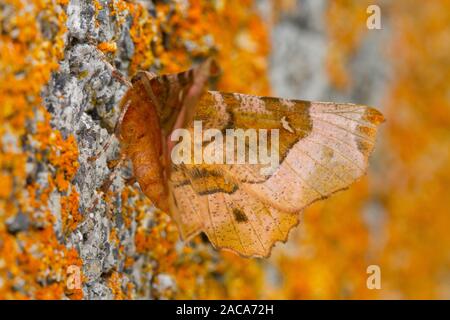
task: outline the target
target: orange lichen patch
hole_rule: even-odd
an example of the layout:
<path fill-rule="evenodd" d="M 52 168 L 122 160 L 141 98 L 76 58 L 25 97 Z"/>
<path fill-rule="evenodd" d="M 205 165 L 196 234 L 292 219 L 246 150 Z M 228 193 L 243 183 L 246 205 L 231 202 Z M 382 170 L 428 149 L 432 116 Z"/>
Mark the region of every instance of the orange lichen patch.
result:
<path fill-rule="evenodd" d="M 167 270 L 173 267 L 173 262 L 176 257 L 176 253 L 173 247 L 177 239 L 176 227 L 168 221 L 167 217 L 164 213 L 156 212 L 154 214 L 155 225 L 150 231 L 143 228 L 139 229 L 136 235 L 135 242 L 137 253 L 146 253 L 156 257 L 166 257 L 160 262 L 160 266 Z"/>
<path fill-rule="evenodd" d="M 119 241 L 116 229 L 114 228 L 112 228 L 109 234 L 109 240 L 111 244 L 115 245 L 119 245 Z"/>
<path fill-rule="evenodd" d="M 269 86 L 266 75 L 267 67 L 266 57 L 269 51 L 269 46 L 266 27 L 257 14 L 252 0 L 240 1 L 233 0 L 224 2 L 220 5 L 209 1 L 193 1 L 186 4 L 180 3 L 171 3 L 167 4 L 158 2 L 156 6 L 156 17 L 151 16 L 147 10 L 139 5 L 125 2 L 121 8 L 116 7 L 117 16 L 128 12 L 133 18 L 133 23 L 130 29 L 130 34 L 135 46 L 135 54 L 132 59 L 130 69 L 131 75 L 140 69 L 146 70 L 153 65 L 160 67 L 161 72 L 174 73 L 190 67 L 194 58 L 216 55 L 224 71 L 219 84 L 220 89 L 227 91 L 233 91 L 251 93 L 263 95 L 269 93 Z M 236 77 L 236 70 L 239 70 L 239 77 Z"/>
<path fill-rule="evenodd" d="M 93 1 L 94 7 L 97 12 L 103 9 L 103 7 L 101 3 L 99 2 L 101 1 L 95 0 Z"/>
<path fill-rule="evenodd" d="M 125 258 L 124 267 L 125 269 L 129 269 L 132 268 L 132 267 L 134 263 L 134 259 L 131 257 L 127 257 Z"/>
<path fill-rule="evenodd" d="M 112 292 L 115 300 L 122 300 L 127 299 L 127 295 L 126 294 L 122 288 L 122 282 L 123 276 L 119 273 L 115 271 L 114 270 L 108 279 L 108 285 Z"/>
<path fill-rule="evenodd" d="M 99 44 L 98 43 L 97 48 L 100 50 L 105 53 L 113 53 L 117 51 L 117 46 L 116 42 L 103 42 Z"/>
<path fill-rule="evenodd" d="M 63 289 L 57 284 L 51 284 L 46 288 L 38 289 L 35 294 L 36 299 L 41 300 L 53 300 L 60 299 L 63 293 Z"/>
<path fill-rule="evenodd" d="M 68 249 L 57 241 L 52 226 L 48 226 L 41 230 L 33 230 L 27 233 L 20 233 L 16 238 L 0 230 L 2 237 L 2 244 L 0 247 L 0 252 L 3 263 L 0 268 L 0 273 L 5 272 L 4 268 L 6 267 L 8 271 L 8 276 L 4 277 L 4 281 L 3 285 L 0 289 L 0 298 L 5 299 L 44 298 L 61 299 L 66 286 L 67 276 L 66 271 L 68 266 L 73 265 L 77 266 L 81 268 L 81 261 L 78 257 L 77 252 L 73 249 Z M 74 291 L 74 298 L 83 296 L 80 289 Z M 22 289 L 18 291 L 14 289 L 18 282 L 22 282 Z"/>
<path fill-rule="evenodd" d="M 133 22 L 129 32 L 135 46 L 135 53 L 132 59 L 130 67 L 130 73 L 133 74 L 140 69 L 145 70 L 149 68 L 154 62 L 154 56 L 152 50 L 152 43 L 157 42 L 157 38 L 156 38 L 158 27 L 154 18 L 150 16 L 147 10 L 141 6 L 129 3 L 126 8 L 128 10 L 133 18 Z M 119 9 L 126 9 L 122 7 Z"/>
<path fill-rule="evenodd" d="M 4 196 L 0 197 L 0 276 L 2 283 L 0 290 L 0 299 L 23 299 L 32 298 L 45 299 L 62 298 L 66 290 L 66 270 L 69 265 L 83 266 L 76 250 L 67 248 L 57 239 L 53 229 L 55 218 L 49 209 L 49 196 L 57 187 L 61 190 L 67 190 L 77 168 L 77 148 L 73 137 L 63 141 L 59 132 L 52 129 L 49 124 L 50 117 L 42 106 L 41 91 L 50 78 L 51 72 L 57 69 L 59 60 L 63 57 L 65 25 L 66 17 L 59 4 L 66 4 L 66 1 L 28 1 L 4 1 L 1 6 L 7 6 L 10 14 L 6 16 L 0 14 L 0 23 L 3 29 L 0 38 L 0 103 L 2 107 L 0 114 L 0 135 L 8 134 L 16 138 L 16 146 L 0 145 L 0 172 L 9 176 L 3 183 Z M 48 176 L 48 186 L 37 185 L 34 175 L 27 176 L 26 165 L 28 157 L 35 163 L 50 164 L 55 169 L 54 174 Z M 22 215 L 29 221 L 17 230 L 10 230 L 7 225 L 7 219 L 14 219 L 18 213 Z M 49 37 L 41 33 L 40 23 L 45 21 L 54 25 L 53 34 Z M 37 124 L 36 132 L 29 129 L 28 123 L 43 116 L 43 120 Z M 69 207 L 74 207 L 78 205 L 74 194 L 68 196 Z M 78 289 L 71 293 L 71 298 L 82 298 L 82 291 Z"/>
<path fill-rule="evenodd" d="M 59 191 L 67 191 L 71 180 L 72 180 L 76 173 L 79 166 L 78 159 L 78 148 L 74 136 L 70 135 L 66 140 L 63 139 L 61 133 L 51 128 L 49 122 L 50 115 L 46 112 L 46 121 L 37 124 L 36 140 L 39 141 L 42 150 L 48 150 L 48 162 L 56 168 L 55 181 Z"/>
<path fill-rule="evenodd" d="M 6 199 L 9 197 L 9 193 L 13 186 L 13 178 L 8 174 L 0 173 L 0 198 L 5 199 Z"/>
<path fill-rule="evenodd" d="M 132 219 L 133 207 L 129 206 L 128 203 L 128 199 L 136 195 L 136 190 L 131 188 L 124 188 L 122 191 L 121 196 L 122 204 L 122 218 L 124 221 L 125 227 L 130 228 L 132 221 Z"/>
<path fill-rule="evenodd" d="M 194 53 L 201 55 L 211 55 L 214 51 L 223 72 L 218 86 L 221 90 L 263 95 L 269 94 L 270 90 L 266 75 L 268 66 L 266 58 L 270 47 L 268 41 L 266 26 L 256 12 L 253 1 L 249 0 L 243 1 L 233 1 L 224 1 L 223 6 L 218 7 L 211 3 L 199 2 L 190 3 L 187 13 L 178 17 L 180 37 L 189 40 L 196 45 Z M 213 48 L 208 48 L 208 40 L 214 43 Z"/>
<path fill-rule="evenodd" d="M 68 196 L 61 196 L 61 214 L 63 229 L 66 232 L 72 232 L 76 229 L 78 225 L 83 219 L 83 217 L 79 211 L 79 197 L 78 192 L 74 189 L 72 189 Z"/>

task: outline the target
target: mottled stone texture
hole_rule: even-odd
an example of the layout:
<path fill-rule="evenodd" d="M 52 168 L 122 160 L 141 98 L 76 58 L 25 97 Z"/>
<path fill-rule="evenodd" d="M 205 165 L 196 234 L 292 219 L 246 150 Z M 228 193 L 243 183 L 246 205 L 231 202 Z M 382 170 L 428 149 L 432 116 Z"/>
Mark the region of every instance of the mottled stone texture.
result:
<path fill-rule="evenodd" d="M 188 68 L 196 61 L 215 55 L 224 70 L 219 89 L 264 94 L 268 92 L 267 69 L 267 35 L 263 23 L 252 6 L 254 1 L 209 1 L 37 0 L 8 0 L 0 4 L 0 108 L 0 149 L 0 298 L 62 299 L 149 299 L 235 297 L 254 298 L 259 296 L 261 271 L 257 263 L 215 251 L 204 237 L 199 236 L 187 244 L 182 244 L 175 225 L 168 215 L 155 211 L 149 200 L 141 193 L 138 185 L 130 180 L 132 169 L 128 161 L 117 171 L 110 188 L 105 192 L 101 187 L 112 172 L 111 166 L 119 156 L 120 150 L 116 138 L 108 150 L 95 161 L 88 160 L 100 151 L 112 134 L 119 113 L 118 103 L 127 88 L 111 76 L 113 67 L 128 77 L 140 69 L 162 72 L 175 72 Z M 81 268 L 81 288 L 72 287 L 77 273 L 68 273 Z M 235 69 L 243 73 L 235 77 Z"/>
<path fill-rule="evenodd" d="M 76 247 L 83 262 L 83 291 L 85 299 L 113 299 L 114 295 L 107 281 L 111 271 L 124 272 L 124 256 L 131 256 L 135 253 L 134 240 L 136 225 L 126 227 L 122 220 L 120 191 L 124 186 L 124 177 L 130 174 L 123 170 L 117 176 L 111 189 L 114 193 L 108 201 L 109 209 L 98 189 L 111 173 L 106 162 L 118 157 L 118 147 L 117 142 L 95 162 L 87 159 L 98 153 L 110 135 L 109 131 L 113 128 L 118 112 L 118 103 L 126 88 L 111 77 L 111 68 L 107 66 L 107 60 L 96 44 L 118 38 L 115 65 L 125 70 L 133 53 L 133 43 L 130 38 L 129 31 L 131 20 L 127 19 L 119 28 L 108 8 L 108 1 L 101 1 L 103 8 L 97 12 L 92 1 L 69 1 L 67 8 L 67 35 L 64 60 L 60 61 L 60 69 L 52 75 L 51 80 L 43 94 L 45 106 L 52 116 L 51 125 L 62 133 L 64 138 L 73 135 L 77 142 L 79 167 L 73 183 L 79 194 L 79 209 L 83 216 L 83 220 L 69 236 L 60 238 L 66 245 Z M 119 236 L 121 249 L 126 255 L 119 255 L 119 248 L 110 237 L 112 230 Z M 131 275 L 135 273 L 142 275 L 139 264 L 135 269 L 126 271 Z M 61 225 L 56 223 L 56 233 L 62 235 Z M 54 207 L 51 211 L 57 215 L 60 208 Z M 152 298 L 147 291 L 142 297 Z M 149 273 L 147 280 L 153 275 Z M 116 219 L 110 219 L 112 214 Z"/>

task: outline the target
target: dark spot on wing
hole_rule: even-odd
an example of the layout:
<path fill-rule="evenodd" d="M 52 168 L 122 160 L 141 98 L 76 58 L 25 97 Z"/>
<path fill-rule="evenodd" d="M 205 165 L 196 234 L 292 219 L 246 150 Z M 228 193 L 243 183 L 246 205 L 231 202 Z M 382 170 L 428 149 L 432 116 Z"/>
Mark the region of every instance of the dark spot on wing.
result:
<path fill-rule="evenodd" d="M 234 219 L 239 223 L 246 222 L 248 221 L 248 218 L 243 211 L 237 208 L 233 208 L 232 212 L 233 212 Z"/>

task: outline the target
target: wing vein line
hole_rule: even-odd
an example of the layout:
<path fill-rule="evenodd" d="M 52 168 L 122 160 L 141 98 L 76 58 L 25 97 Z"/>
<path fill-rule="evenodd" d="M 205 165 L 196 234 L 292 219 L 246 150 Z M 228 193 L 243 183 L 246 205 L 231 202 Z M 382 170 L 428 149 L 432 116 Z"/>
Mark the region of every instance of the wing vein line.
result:
<path fill-rule="evenodd" d="M 262 202 L 262 207 L 266 210 L 270 217 L 274 222 L 281 236 L 282 239 L 283 237 L 283 232 L 280 227 L 276 220 L 272 215 L 272 213 L 271 213 L 269 208 L 263 203 Z M 275 210 L 277 210 L 276 208 Z"/>
<path fill-rule="evenodd" d="M 327 134 L 327 131 L 318 129 L 319 128 L 313 128 L 313 131 L 316 132 L 325 137 L 330 138 L 343 144 L 353 149 L 355 148 L 350 144 L 343 140 L 341 140 L 337 138 Z M 298 130 L 302 131 L 306 133 L 308 133 L 310 132 L 303 129 L 297 128 L 295 129 Z M 301 141 L 301 139 L 297 141 L 297 142 Z"/>
<path fill-rule="evenodd" d="M 258 239 L 263 250 L 264 251 L 266 250 L 260 237 L 260 236 L 256 230 L 252 222 L 251 223 L 251 219 L 248 219 L 249 222 L 254 232 Z M 259 224 L 261 225 L 260 221 L 259 223 L 259 218 L 257 216 L 255 212 L 251 211 L 254 216 L 255 216 L 258 221 Z"/>
<path fill-rule="evenodd" d="M 305 183 L 305 185 L 313 190 L 319 195 L 322 197 L 325 197 L 325 195 L 323 194 L 307 182 L 291 165 L 287 159 L 284 161 L 289 169 Z"/>
<path fill-rule="evenodd" d="M 314 139 L 312 139 L 309 137 L 308 136 L 308 140 L 315 144 L 319 145 L 323 147 L 327 148 L 332 151 L 336 153 L 342 157 L 351 165 L 355 168 L 363 172 L 365 171 L 355 163 L 354 164 L 354 160 L 351 159 L 346 156 L 338 150 L 335 149 L 329 146 L 330 145 L 323 144 L 319 142 Z"/>
<path fill-rule="evenodd" d="M 352 135 L 356 136 L 360 138 L 370 144 L 373 145 L 373 142 L 369 139 L 368 138 L 351 131 L 338 125 L 326 120 L 318 118 L 313 118 L 316 120 L 321 121 L 340 129 L 345 131 L 351 134 Z"/>
<path fill-rule="evenodd" d="M 352 160 L 336 149 L 332 148 L 332 147 L 325 144 L 322 144 L 314 140 L 309 137 L 306 138 L 310 139 L 312 143 L 313 142 L 328 148 L 334 152 L 338 153 L 339 154 L 343 157 L 348 160 L 350 164 L 351 164 L 356 168 L 364 172 L 364 169 L 359 166 L 355 163 L 353 162 L 356 160 Z M 319 134 L 320 135 L 329 139 L 332 139 L 349 147 L 353 149 L 353 147 L 349 144 L 332 136 L 325 134 L 325 131 L 320 130 L 316 128 L 315 127 L 314 132 Z M 299 129 L 297 129 L 305 132 L 307 131 L 300 129 Z"/>
<path fill-rule="evenodd" d="M 208 214 L 210 222 L 217 245 L 218 243 L 218 238 L 217 238 L 215 225 L 213 221 L 212 216 L 210 209 L 209 201 L 209 197 L 210 196 L 206 195 L 206 201 L 208 210 Z M 197 194 L 192 186 L 192 178 L 188 175 L 186 175 L 186 176 L 190 182 L 190 186 L 194 192 L 196 194 Z M 192 207 L 191 199 L 189 197 L 189 201 L 191 204 Z M 202 221 L 202 220 L 203 219 L 199 220 Z M 204 229 L 203 231 L 205 231 Z"/>
<path fill-rule="evenodd" d="M 364 111 L 367 109 L 353 109 L 355 110 L 339 111 L 319 111 L 321 110 L 310 112 L 312 114 L 331 114 L 335 115 L 346 114 L 355 114 L 362 115 L 365 113 L 356 111 L 356 110 L 360 110 Z"/>
<path fill-rule="evenodd" d="M 202 218 L 195 208 L 193 204 L 192 199 L 189 197 L 188 197 L 190 205 L 191 205 L 192 211 L 194 211 L 199 219 L 199 221 L 202 225 L 203 228 Z M 196 193 L 194 189 L 193 189 L 191 185 L 189 187 L 191 188 L 194 193 Z"/>
<path fill-rule="evenodd" d="M 329 172 L 330 172 L 345 184 L 347 184 L 346 183 L 343 178 L 339 176 L 332 170 L 318 161 L 318 160 L 314 158 L 308 153 L 302 149 L 297 148 L 299 151 L 307 156 L 316 163 L 327 170 Z"/>
<path fill-rule="evenodd" d="M 347 117 L 344 116 L 340 114 L 334 114 L 334 116 L 337 116 L 347 120 L 350 121 L 357 123 L 361 125 L 367 126 L 371 128 L 375 129 L 378 127 L 372 123 L 364 121 L 359 121 L 359 120 Z M 322 113 L 310 113 L 310 115 L 312 115 L 314 119 L 322 119 L 319 117 L 313 115 L 319 115 Z"/>
<path fill-rule="evenodd" d="M 209 197 L 207 194 L 206 198 L 206 202 L 207 206 L 208 215 L 212 228 L 214 235 L 215 241 L 219 246 L 218 242 L 218 238 L 217 237 L 215 225 L 213 221 L 211 212 L 210 210 Z"/>
<path fill-rule="evenodd" d="M 226 201 L 225 196 L 223 193 L 218 193 L 221 195 L 225 205 L 226 209 L 227 213 L 228 211 L 228 216 L 229 216 L 234 230 L 238 237 L 239 242 L 242 248 L 246 255 L 246 250 L 243 245 L 242 240 L 234 222 L 230 212 L 229 207 Z"/>

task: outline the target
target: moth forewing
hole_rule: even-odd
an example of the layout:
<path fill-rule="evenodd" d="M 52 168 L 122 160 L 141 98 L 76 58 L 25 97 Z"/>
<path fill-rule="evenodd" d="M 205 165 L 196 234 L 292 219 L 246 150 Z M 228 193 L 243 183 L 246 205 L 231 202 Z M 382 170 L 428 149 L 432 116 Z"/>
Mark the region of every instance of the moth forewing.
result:
<path fill-rule="evenodd" d="M 347 104 L 312 102 L 214 92 L 209 92 L 200 99 L 194 120 L 203 120 L 203 129 L 214 128 L 224 131 L 238 129 L 279 130 L 279 165 L 267 176 L 260 173 L 261 164 L 243 163 L 233 163 L 213 164 L 199 172 L 195 172 L 195 165 L 182 167 L 187 176 L 183 183 L 174 186 L 175 199 L 184 198 L 189 194 L 191 200 L 179 202 L 177 209 L 181 217 L 179 221 L 189 223 L 191 216 L 195 214 L 196 230 L 202 229 L 216 248 L 227 248 L 245 256 L 267 256 L 275 242 L 283 240 L 291 228 L 296 225 L 299 213 L 312 202 L 323 199 L 340 190 L 345 189 L 364 174 L 366 170 L 368 157 L 374 145 L 377 127 L 384 119 L 381 113 L 370 107 Z M 273 225 L 283 225 L 285 229 L 266 237 L 269 232 L 266 224 L 271 218 Z M 237 149 L 229 154 L 236 155 Z M 254 202 L 261 206 L 256 209 Z M 291 219 L 292 215 L 296 217 L 295 221 Z"/>

